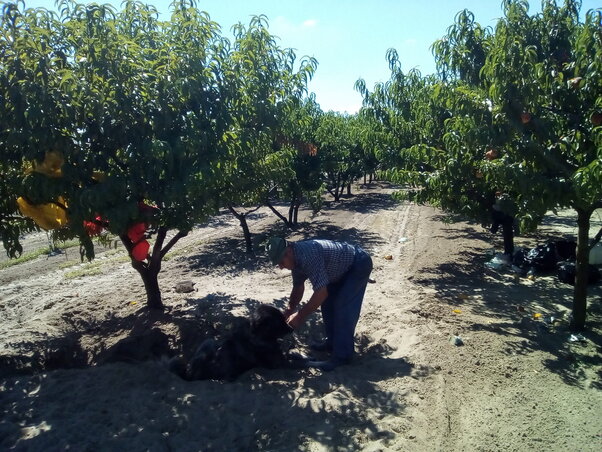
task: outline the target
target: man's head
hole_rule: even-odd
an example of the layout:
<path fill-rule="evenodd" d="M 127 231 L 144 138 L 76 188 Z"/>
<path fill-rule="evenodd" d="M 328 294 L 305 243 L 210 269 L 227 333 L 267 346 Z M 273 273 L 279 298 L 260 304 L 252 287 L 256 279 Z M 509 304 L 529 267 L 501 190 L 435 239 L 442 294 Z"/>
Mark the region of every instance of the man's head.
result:
<path fill-rule="evenodd" d="M 292 269 L 294 266 L 292 247 L 287 241 L 279 237 L 271 237 L 268 242 L 266 249 L 269 257 L 272 263 L 282 268 Z"/>

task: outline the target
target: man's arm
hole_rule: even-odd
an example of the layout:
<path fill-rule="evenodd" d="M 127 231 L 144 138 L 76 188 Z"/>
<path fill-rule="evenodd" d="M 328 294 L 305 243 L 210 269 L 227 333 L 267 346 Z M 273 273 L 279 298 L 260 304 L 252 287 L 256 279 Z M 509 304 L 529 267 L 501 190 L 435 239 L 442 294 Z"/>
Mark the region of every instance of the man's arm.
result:
<path fill-rule="evenodd" d="M 315 291 L 314 291 L 312 295 L 308 301 L 298 312 L 294 313 L 288 317 L 287 322 L 290 326 L 294 329 L 298 328 L 305 320 L 309 315 L 318 309 L 328 296 L 328 291 L 326 286 L 325 286 Z M 292 303 L 292 296 L 291 301 Z"/>
<path fill-rule="evenodd" d="M 285 313 L 285 314 L 289 315 L 294 312 L 301 301 L 304 293 L 304 283 L 298 284 L 300 285 L 293 286 L 289 300 L 289 306 Z"/>

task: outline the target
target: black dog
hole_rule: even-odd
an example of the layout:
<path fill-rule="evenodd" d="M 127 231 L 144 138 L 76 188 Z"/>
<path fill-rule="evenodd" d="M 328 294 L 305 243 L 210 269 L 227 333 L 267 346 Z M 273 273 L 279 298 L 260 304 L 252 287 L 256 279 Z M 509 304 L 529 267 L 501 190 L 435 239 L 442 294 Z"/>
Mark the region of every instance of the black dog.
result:
<path fill-rule="evenodd" d="M 170 369 L 185 380 L 203 380 L 207 379 L 228 380 L 233 380 L 243 373 L 255 367 L 273 368 L 290 367 L 295 367 L 281 349 L 279 339 L 293 332 L 292 328 L 287 324 L 283 312 L 271 306 L 262 304 L 251 314 L 250 319 L 246 319 L 221 340 L 207 339 L 201 343 L 192 357 L 187 363 L 182 357 L 172 359 L 170 363 Z"/>

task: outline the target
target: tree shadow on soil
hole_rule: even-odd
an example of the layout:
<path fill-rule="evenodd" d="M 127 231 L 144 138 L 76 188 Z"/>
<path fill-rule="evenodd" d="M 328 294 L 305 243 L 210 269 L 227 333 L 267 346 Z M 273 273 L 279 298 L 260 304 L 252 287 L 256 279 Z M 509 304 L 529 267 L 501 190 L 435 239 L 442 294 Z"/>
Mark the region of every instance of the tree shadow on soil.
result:
<path fill-rule="evenodd" d="M 64 371 L 56 378 L 52 375 L 32 377 L 29 381 L 14 379 L 4 382 L 5 390 L 0 397 L 4 421 L 0 427 L 0 448 L 23 450 L 47 450 L 49 444 L 55 444 L 58 450 L 81 447 L 99 447 L 106 450 L 123 450 L 129 447 L 158 450 L 177 450 L 185 444 L 184 450 L 306 450 L 304 443 L 309 440 L 330 447 L 337 445 L 336 450 L 353 450 L 358 448 L 358 439 L 353 436 L 359 432 L 369 441 L 385 440 L 394 436 L 378 419 L 389 416 L 402 416 L 406 405 L 402 395 L 379 389 L 378 382 L 388 379 L 413 375 L 411 365 L 391 359 L 379 364 L 374 357 L 372 372 L 351 380 L 343 371 L 324 374 L 301 371 L 296 377 L 282 378 L 282 372 L 249 373 L 235 383 L 221 383 L 210 381 L 182 382 L 151 365 L 112 364 L 98 368 Z M 82 404 L 79 397 L 84 397 L 87 408 L 106 410 L 104 415 L 81 416 Z M 110 374 L 119 375 L 119 382 L 108 395 L 104 381 L 116 378 Z M 117 396 L 121 401 L 114 406 L 121 411 L 112 414 L 106 400 Z M 68 397 L 57 392 L 57 386 L 78 388 Z M 33 435 L 27 435 L 24 427 L 47 426 Z M 216 403 L 215 392 L 222 394 L 223 403 Z M 105 419 L 91 427 L 90 419 Z M 233 436 L 228 434 L 234 422 L 237 427 Z M 145 401 L 135 400 L 146 393 L 149 397 Z M 85 393 L 81 387 L 81 381 L 86 381 Z M 133 386 L 137 389 L 127 392 L 124 388 Z M 239 402 L 234 407 L 232 397 Z M 356 372 L 350 367 L 346 372 Z M 304 386 L 297 386 L 300 379 Z"/>
<path fill-rule="evenodd" d="M 310 230 L 299 231 L 296 240 L 321 239 L 341 241 L 360 246 L 365 249 L 369 250 L 383 242 L 378 234 L 372 233 L 354 228 L 341 228 L 328 222 L 323 222 L 317 221 Z"/>
<path fill-rule="evenodd" d="M 208 274 L 216 272 L 224 272 L 230 274 L 237 274 L 243 271 L 255 271 L 266 267 L 269 263 L 266 257 L 260 255 L 263 249 L 266 238 L 264 234 L 253 234 L 252 238 L 255 254 L 250 254 L 246 252 L 246 248 L 241 233 L 241 237 L 227 237 L 215 239 L 203 246 L 198 253 L 188 256 L 184 260 L 190 269 L 202 274 Z"/>
<path fill-rule="evenodd" d="M 326 201 L 325 206 L 326 210 L 344 209 L 352 212 L 365 213 L 373 213 L 377 211 L 393 209 L 404 203 L 395 199 L 391 194 L 383 193 L 362 193 L 361 196 L 343 197 L 340 202 L 332 201 Z"/>
<path fill-rule="evenodd" d="M 153 432 L 159 428 L 151 416 L 138 415 L 140 403 L 132 399 L 147 393 L 152 410 L 162 410 L 160 430 L 179 432 L 189 428 L 188 438 L 198 438 L 200 450 L 211 450 L 211 446 L 228 450 L 261 450 L 272 449 L 303 450 L 303 444 L 307 439 L 326 445 L 337 444 L 337 450 L 351 450 L 359 445 L 351 433 L 362 432 L 369 441 L 385 440 L 394 436 L 374 420 L 387 416 L 399 416 L 405 409 L 404 396 L 380 388 L 379 382 L 394 378 L 425 377 L 432 371 L 425 367 L 418 368 L 403 359 L 389 357 L 393 351 L 386 343 L 375 343 L 367 336 L 360 336 L 357 341 L 358 357 L 351 365 L 339 368 L 332 372 L 322 372 L 315 369 L 255 369 L 244 374 L 232 383 L 208 381 L 184 382 L 158 362 L 166 352 L 162 347 L 154 348 L 151 331 L 161 331 L 169 340 L 169 352 L 186 354 L 207 336 L 224 334 L 244 318 L 232 312 L 250 311 L 259 305 L 259 301 L 251 299 L 238 300 L 224 294 L 215 293 L 199 298 L 189 298 L 169 312 L 159 313 L 144 309 L 122 318 L 111 318 L 90 326 L 100 338 L 127 331 L 128 335 L 106 349 L 85 353 L 72 333 L 56 341 L 64 345 L 64 356 L 61 362 L 40 362 L 43 368 L 29 369 L 34 374 L 27 378 L 5 375 L 0 401 L 3 421 L 0 426 L 0 447 L 40 450 L 50 444 L 68 447 L 70 442 L 82 447 L 81 442 L 118 448 L 132 444 L 131 431 Z M 81 406 L 79 398 L 83 396 L 86 406 L 106 403 L 107 394 L 103 380 L 114 378 L 115 371 L 120 380 L 112 395 L 128 400 L 132 398 L 131 404 L 118 403 L 119 409 L 132 410 L 128 426 L 113 422 L 100 422 L 82 439 L 78 432 L 88 430 L 86 416 L 78 416 Z M 256 400 L 263 400 L 268 413 L 258 417 L 249 412 L 240 423 L 240 435 L 232 438 L 216 437 L 236 414 L 229 411 L 232 407 L 227 401 L 237 393 L 243 398 L 254 392 Z M 308 339 L 319 334 L 321 322 L 313 318 L 293 342 L 293 346 L 303 351 Z M 205 399 L 216 391 L 223 394 L 224 404 L 202 404 Z M 50 425 L 33 435 L 25 435 L 23 425 Z M 78 388 L 69 398 L 57 390 L 57 383 Z M 178 447 L 157 431 L 158 439 L 168 450 Z M 60 377 L 37 372 L 63 368 Z M 83 369 L 81 364 L 91 359 L 96 366 Z M 274 300 L 276 307 L 284 308 L 286 299 Z M 49 342 L 30 344 L 48 350 Z M 135 395 L 123 390 L 136 384 Z M 285 419 L 275 418 L 283 413 L 282 406 L 287 406 Z M 79 355 L 86 357 L 73 366 L 72 361 Z M 169 410 L 165 410 L 164 397 L 169 399 Z M 315 409 L 322 406 L 319 421 Z M 189 404 L 190 399 L 200 400 L 200 404 Z M 154 394 L 164 394 L 159 402 Z M 56 406 L 62 407 L 58 416 Z M 274 413 L 269 415 L 271 405 Z"/>
<path fill-rule="evenodd" d="M 487 268 L 484 264 L 492 257 L 486 255 L 481 248 L 476 247 L 458 253 L 454 262 L 445 263 L 429 268 L 425 268 L 420 276 L 413 279 L 413 283 L 434 288 L 438 299 L 449 301 L 455 308 L 468 310 L 489 319 L 487 323 L 466 324 L 462 326 L 471 331 L 487 331 L 507 338 L 505 353 L 527 355 L 534 351 L 545 351 L 554 357 L 543 363 L 550 371 L 556 373 L 568 384 L 580 387 L 584 385 L 582 368 L 587 367 L 596 370 L 599 379 L 591 385 L 600 386 L 602 379 L 602 356 L 599 352 L 602 341 L 602 314 L 600 304 L 602 289 L 600 285 L 588 287 L 588 309 L 587 330 L 584 334 L 589 344 L 569 340 L 572 333 L 569 328 L 573 294 L 573 287 L 559 282 L 555 274 L 537 274 L 534 280 L 521 278 L 509 269 L 497 271 Z M 452 239 L 484 240 L 484 234 L 469 230 L 463 231 L 445 231 L 445 238 Z"/>
<path fill-rule="evenodd" d="M 258 229 L 252 221 L 267 217 L 267 213 L 251 213 L 247 218 L 251 232 L 253 255 L 247 252 L 242 230 L 236 232 L 234 236 L 214 239 L 202 246 L 199 252 L 181 259 L 195 272 L 203 274 L 218 271 L 234 274 L 244 271 L 255 271 L 271 266 L 265 254 L 265 245 L 269 237 L 278 236 L 295 240 L 303 240 L 313 238 L 318 238 L 345 241 L 367 248 L 380 242 L 376 234 L 372 234 L 353 228 L 343 229 L 317 217 L 310 222 L 300 222 L 295 229 L 288 229 L 281 220 Z M 340 209 L 361 213 L 372 213 L 376 211 L 393 209 L 401 203 L 394 199 L 390 194 L 382 193 L 362 193 L 361 196 L 354 196 L 338 202 L 326 201 L 322 210 L 326 211 Z M 229 225 L 233 222 L 226 211 L 222 214 L 206 223 L 213 227 Z M 274 203 L 274 206 L 282 211 L 286 203 Z"/>
<path fill-rule="evenodd" d="M 198 253 L 186 257 L 181 260 L 193 271 L 200 274 L 208 274 L 216 272 L 231 274 L 238 274 L 243 271 L 260 271 L 273 267 L 265 252 L 265 244 L 270 236 L 284 237 L 288 240 L 304 240 L 316 238 L 343 241 L 359 245 L 368 250 L 372 247 L 382 242 L 378 235 L 355 228 L 343 229 L 326 221 L 315 221 L 311 226 L 303 225 L 298 229 L 291 231 L 278 224 L 272 225 L 258 232 L 254 233 L 252 237 L 255 254 L 249 255 L 242 240 L 238 238 L 224 238 L 216 239 L 204 245 Z"/>
<path fill-rule="evenodd" d="M 138 362 L 172 356 L 178 353 L 186 352 L 205 337 L 216 334 L 220 331 L 227 332 L 239 319 L 232 314 L 231 310 L 248 302 L 236 300 L 224 294 L 216 293 L 207 295 L 200 299 L 187 299 L 184 304 L 176 307 L 167 307 L 164 312 L 141 307 L 138 311 L 122 316 L 112 313 L 102 320 L 90 320 L 83 317 L 73 317 L 69 312 L 61 316 L 68 326 L 65 332 L 60 336 L 11 344 L 13 353 L 0 355 L 0 378 L 20 374 L 31 374 L 50 370 L 80 368 L 105 364 L 111 362 Z M 82 344 L 92 342 L 88 349 Z"/>
<path fill-rule="evenodd" d="M 553 231 L 557 231 L 559 227 L 570 228 L 574 228 L 576 233 L 578 226 L 575 218 L 570 216 L 551 215 L 547 215 L 542 221 L 540 227 L 544 229 L 549 229 Z"/>

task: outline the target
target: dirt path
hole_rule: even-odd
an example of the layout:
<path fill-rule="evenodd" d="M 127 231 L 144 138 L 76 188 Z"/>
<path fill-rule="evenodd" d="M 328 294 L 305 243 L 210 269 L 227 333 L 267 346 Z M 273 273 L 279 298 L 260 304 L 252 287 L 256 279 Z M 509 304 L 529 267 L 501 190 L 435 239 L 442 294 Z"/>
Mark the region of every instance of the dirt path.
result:
<path fill-rule="evenodd" d="M 290 274 L 270 267 L 264 257 L 253 259 L 245 257 L 240 229 L 233 217 L 222 215 L 196 230 L 176 245 L 159 278 L 168 312 L 158 316 L 145 311 L 142 283 L 119 249 L 105 251 L 95 263 L 66 265 L 64 256 L 56 256 L 0 271 L 0 413 L 0 448 L 10 450 L 94 450 L 209 451 L 258 450 L 285 451 L 370 450 L 463 451 L 600 450 L 602 443 L 602 385 L 600 287 L 592 288 L 589 329 L 585 342 L 569 342 L 568 320 L 572 289 L 546 276 L 532 281 L 486 270 L 487 250 L 501 242 L 480 227 L 464 223 L 444 224 L 439 210 L 391 201 L 391 188 L 373 186 L 338 204 L 330 203 L 316 217 L 302 211 L 303 228 L 287 237 L 294 240 L 312 237 L 344 239 L 360 244 L 374 257 L 373 284 L 369 285 L 358 329 L 358 357 L 352 364 L 326 374 L 316 370 L 256 370 L 231 383 L 207 381 L 185 382 L 167 371 L 159 359 L 144 354 L 153 351 L 144 333 L 155 327 L 169 335 L 171 351 L 188 346 L 208 333 L 224 331 L 236 316 L 242 316 L 259 303 L 271 303 L 283 308 L 290 289 Z M 250 224 L 257 244 L 268 235 L 285 231 L 268 211 L 259 210 Z M 316 314 L 288 344 L 304 352 L 308 338 L 320 336 L 320 318 Z M 129 363 L 115 362 L 117 349 L 132 338 L 138 338 L 137 347 L 129 349 Z M 184 295 L 173 290 L 177 281 L 193 280 L 196 291 Z M 464 346 L 450 344 L 452 336 L 461 336 Z M 545 324 L 551 315 L 561 320 Z"/>

